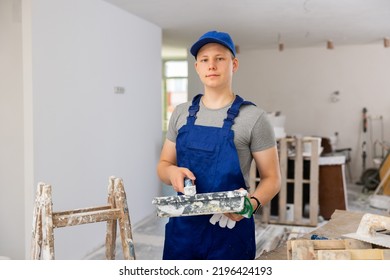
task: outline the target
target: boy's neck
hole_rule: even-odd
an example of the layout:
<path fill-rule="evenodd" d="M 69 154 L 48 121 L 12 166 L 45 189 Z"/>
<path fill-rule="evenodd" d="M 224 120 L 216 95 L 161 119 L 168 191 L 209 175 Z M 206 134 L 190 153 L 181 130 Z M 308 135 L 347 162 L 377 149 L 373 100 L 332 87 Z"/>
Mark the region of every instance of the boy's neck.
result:
<path fill-rule="evenodd" d="M 235 97 L 233 92 L 229 91 L 224 93 L 218 92 L 212 92 L 208 91 L 203 95 L 202 100 L 204 106 L 210 109 L 219 109 L 224 107 L 233 102 L 233 101 Z"/>

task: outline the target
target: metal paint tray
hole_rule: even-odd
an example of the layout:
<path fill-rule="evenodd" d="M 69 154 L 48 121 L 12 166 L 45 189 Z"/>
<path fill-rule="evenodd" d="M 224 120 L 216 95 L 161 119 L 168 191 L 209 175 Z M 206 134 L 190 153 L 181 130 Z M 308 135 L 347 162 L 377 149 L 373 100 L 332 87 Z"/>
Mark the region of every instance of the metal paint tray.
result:
<path fill-rule="evenodd" d="M 247 190 L 237 190 L 233 191 L 220 192 L 208 193 L 204 193 L 192 195 L 183 195 L 160 197 L 155 197 L 152 202 L 157 208 L 157 216 L 162 217 L 168 217 L 189 216 L 213 214 L 220 213 L 239 212 L 243 210 L 244 206 L 244 201 L 247 194 Z"/>

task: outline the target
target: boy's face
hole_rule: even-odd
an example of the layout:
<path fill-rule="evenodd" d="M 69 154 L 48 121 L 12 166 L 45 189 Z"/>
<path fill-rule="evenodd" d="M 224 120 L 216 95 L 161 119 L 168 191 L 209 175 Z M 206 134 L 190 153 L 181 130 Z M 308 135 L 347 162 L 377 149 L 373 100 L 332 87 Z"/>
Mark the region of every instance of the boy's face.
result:
<path fill-rule="evenodd" d="M 219 44 L 215 43 L 210 43 L 205 45 L 199 50 L 196 61 L 195 66 L 197 72 L 203 84 L 207 87 L 217 88 L 218 87 L 231 87 L 232 78 L 233 74 L 238 68 L 238 62 L 237 58 L 234 58 L 230 50 L 223 46 Z"/>

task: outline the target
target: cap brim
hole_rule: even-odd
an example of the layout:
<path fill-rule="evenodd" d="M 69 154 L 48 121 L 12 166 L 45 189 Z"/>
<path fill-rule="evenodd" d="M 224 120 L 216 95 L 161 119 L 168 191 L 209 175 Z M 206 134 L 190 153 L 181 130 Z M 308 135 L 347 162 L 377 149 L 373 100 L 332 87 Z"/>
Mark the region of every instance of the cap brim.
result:
<path fill-rule="evenodd" d="M 213 38 L 205 38 L 198 41 L 191 47 L 190 51 L 193 56 L 196 57 L 200 49 L 205 45 L 209 43 L 217 43 L 222 45 L 229 49 L 232 53 L 234 55 L 235 55 L 233 51 L 230 48 L 224 41 Z"/>

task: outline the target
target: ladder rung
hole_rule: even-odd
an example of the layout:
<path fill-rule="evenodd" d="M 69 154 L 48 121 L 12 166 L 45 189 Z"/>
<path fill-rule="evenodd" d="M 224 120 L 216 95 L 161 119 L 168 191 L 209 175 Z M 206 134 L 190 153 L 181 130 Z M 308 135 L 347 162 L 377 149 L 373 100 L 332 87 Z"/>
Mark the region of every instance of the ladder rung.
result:
<path fill-rule="evenodd" d="M 85 211 L 87 209 L 80 209 L 73 213 L 65 213 L 74 211 L 69 211 L 63 212 L 53 213 L 53 227 L 58 228 L 62 227 L 79 225 L 83 224 L 100 222 L 117 219 L 120 217 L 121 211 L 120 209 L 112 209 L 94 210 L 89 212 Z"/>
<path fill-rule="evenodd" d="M 66 211 L 62 211 L 54 212 L 53 215 L 67 215 L 80 213 L 89 212 L 104 210 L 112 209 L 110 205 L 104 205 L 106 206 L 101 206 L 85 208 L 75 209 Z"/>
<path fill-rule="evenodd" d="M 297 181 L 294 179 L 286 179 L 286 182 L 289 183 L 294 183 Z M 301 182 L 304 183 L 310 183 L 310 180 L 306 179 L 302 179 Z"/>

